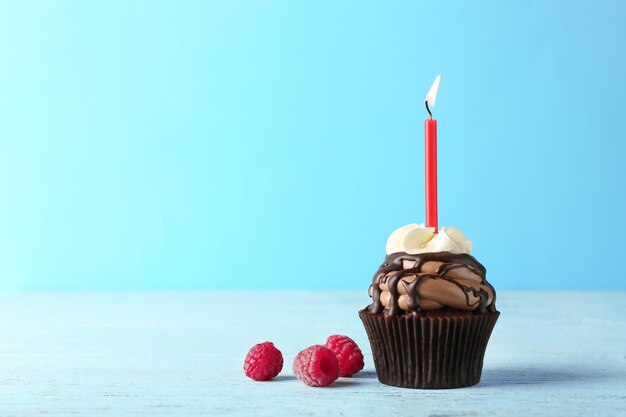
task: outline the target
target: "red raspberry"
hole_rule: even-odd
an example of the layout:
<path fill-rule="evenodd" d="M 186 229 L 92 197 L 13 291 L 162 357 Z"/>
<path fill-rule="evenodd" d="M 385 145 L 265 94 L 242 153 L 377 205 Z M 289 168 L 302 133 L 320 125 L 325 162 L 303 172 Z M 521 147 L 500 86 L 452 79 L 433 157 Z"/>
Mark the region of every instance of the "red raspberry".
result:
<path fill-rule="evenodd" d="M 298 353 L 294 361 L 292 369 L 297 378 L 306 384 L 313 387 L 327 386 L 336 380 L 339 375 L 339 363 L 337 358 L 333 352 L 325 346 L 319 345 L 314 345 Z"/>
<path fill-rule="evenodd" d="M 272 342 L 265 342 L 257 344 L 250 349 L 245 359 L 243 368 L 247 377 L 257 381 L 266 381 L 271 379 L 278 375 L 282 369 L 283 365 L 283 357 L 280 351 L 276 348 Z"/>
<path fill-rule="evenodd" d="M 364 368 L 364 360 L 362 352 L 356 343 L 349 337 L 341 335 L 330 335 L 327 340 L 325 346 L 334 352 L 338 359 L 339 365 L 339 376 L 344 377 L 350 377 Z"/>

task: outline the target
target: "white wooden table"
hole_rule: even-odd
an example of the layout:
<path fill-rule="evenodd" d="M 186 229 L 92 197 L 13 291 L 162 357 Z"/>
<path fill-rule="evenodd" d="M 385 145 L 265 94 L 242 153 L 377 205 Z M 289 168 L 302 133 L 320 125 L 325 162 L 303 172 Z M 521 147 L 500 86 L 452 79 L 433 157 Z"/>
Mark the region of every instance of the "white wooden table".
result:
<path fill-rule="evenodd" d="M 541 293 L 499 292 L 498 307 L 502 313 L 488 347 L 482 381 L 475 387 L 454 390 L 426 391 L 386 387 L 377 381 L 365 332 L 356 313 L 369 302 L 365 290 L 358 292 L 266 292 L 244 293 L 223 292 L 83 293 L 31 293 L 7 295 L 0 298 L 0 416 L 136 416 L 140 415 L 313 416 L 525 416 L 626 416 L 626 293 Z M 339 380 L 328 388 L 309 388 L 291 375 L 291 364 L 297 351 L 312 344 L 324 342 L 327 334 L 340 333 L 353 337 L 366 353 L 366 367 L 356 378 Z M 284 353 L 285 366 L 281 375 L 272 382 L 258 383 L 245 378 L 241 365 L 248 349 L 256 342 L 272 340 Z"/>

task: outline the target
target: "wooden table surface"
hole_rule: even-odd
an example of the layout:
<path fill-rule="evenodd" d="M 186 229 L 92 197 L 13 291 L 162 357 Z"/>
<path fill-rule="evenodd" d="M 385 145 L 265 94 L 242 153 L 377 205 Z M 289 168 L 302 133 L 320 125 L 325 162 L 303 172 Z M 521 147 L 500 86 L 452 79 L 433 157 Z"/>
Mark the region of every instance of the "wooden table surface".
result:
<path fill-rule="evenodd" d="M 0 298 L 0 416 L 135 416 L 144 415 L 307 416 L 526 416 L 626 416 L 626 293 L 559 293 L 499 292 L 498 307 L 502 314 L 488 346 L 482 380 L 478 386 L 452 390 L 414 390 L 384 386 L 377 381 L 366 335 L 356 313 L 369 302 L 365 290 L 358 292 L 185 292 L 29 293 L 6 295 Z M 366 353 L 366 368 L 354 379 L 341 378 L 329 388 L 309 388 L 292 376 L 291 363 L 300 349 L 325 341 L 325 337 L 338 332 L 353 337 Z M 282 373 L 273 382 L 254 382 L 245 377 L 242 370 L 243 357 L 254 343 L 271 339 L 283 353 L 286 362 Z"/>

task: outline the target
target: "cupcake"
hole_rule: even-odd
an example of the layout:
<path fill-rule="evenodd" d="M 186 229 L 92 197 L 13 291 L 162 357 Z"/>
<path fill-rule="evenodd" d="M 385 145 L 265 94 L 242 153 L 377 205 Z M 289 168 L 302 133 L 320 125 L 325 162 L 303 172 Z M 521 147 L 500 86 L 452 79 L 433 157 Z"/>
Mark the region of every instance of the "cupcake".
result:
<path fill-rule="evenodd" d="M 392 386 L 427 389 L 457 388 L 477 384 L 480 380 L 484 356 L 488 341 L 499 315 L 495 305 L 496 294 L 494 288 L 486 281 L 486 268 L 471 255 L 472 243 L 458 228 L 443 228 L 436 234 L 434 228 L 411 224 L 395 230 L 387 241 L 385 261 L 375 273 L 369 293 L 373 303 L 359 312 L 370 341 L 377 375 L 380 382 Z"/>

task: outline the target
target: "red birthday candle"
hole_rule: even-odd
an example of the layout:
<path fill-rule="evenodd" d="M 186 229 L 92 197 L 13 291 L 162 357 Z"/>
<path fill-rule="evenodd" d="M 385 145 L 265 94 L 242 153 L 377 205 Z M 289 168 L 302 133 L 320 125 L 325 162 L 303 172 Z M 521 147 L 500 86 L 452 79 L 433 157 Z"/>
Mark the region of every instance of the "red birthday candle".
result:
<path fill-rule="evenodd" d="M 425 99 L 426 108 L 429 114 L 429 118 L 425 120 L 425 194 L 426 216 L 426 227 L 434 227 L 436 234 L 438 230 L 437 188 L 437 121 L 433 119 L 430 107 L 434 107 L 440 80 L 440 75 L 438 75 L 432 85 Z"/>

